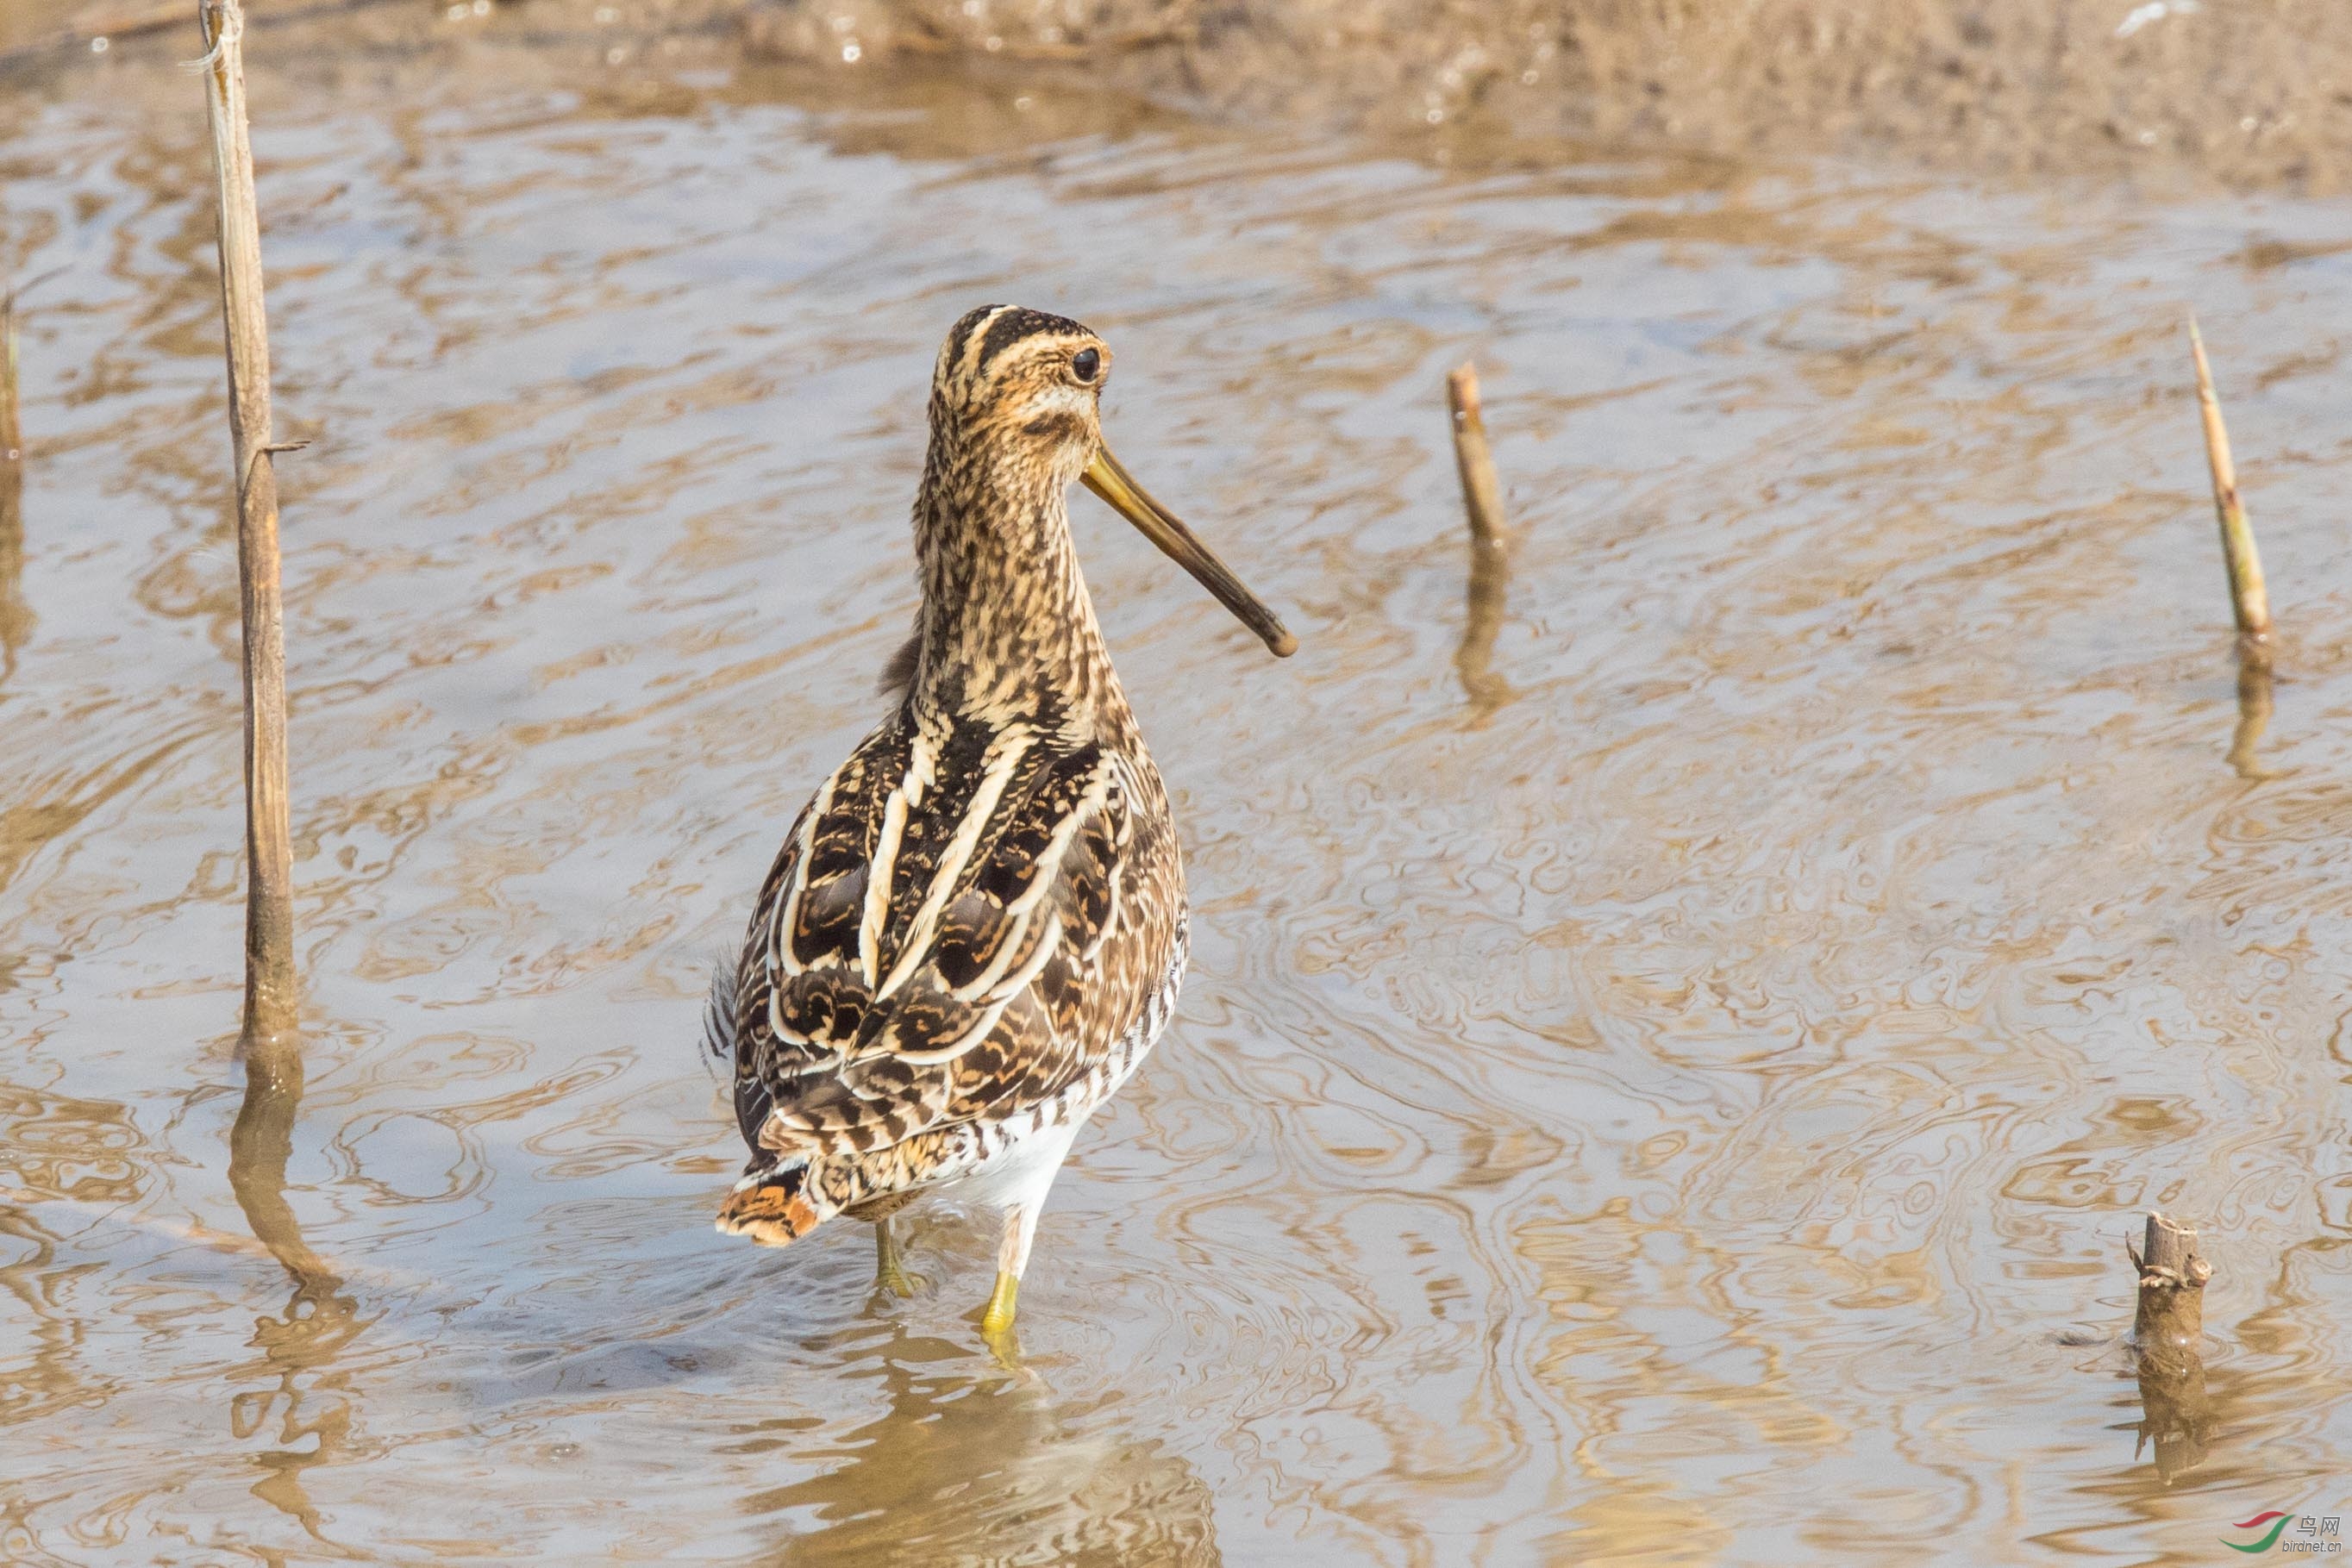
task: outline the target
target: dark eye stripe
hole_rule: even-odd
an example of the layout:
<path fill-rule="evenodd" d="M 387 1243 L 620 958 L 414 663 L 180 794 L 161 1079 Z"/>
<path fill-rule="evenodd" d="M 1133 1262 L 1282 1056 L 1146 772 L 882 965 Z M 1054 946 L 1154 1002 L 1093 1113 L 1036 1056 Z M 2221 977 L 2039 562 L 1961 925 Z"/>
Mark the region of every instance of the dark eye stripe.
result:
<path fill-rule="evenodd" d="M 1074 414 L 1057 413 L 1043 415 L 1026 423 L 1023 427 L 1025 433 L 1033 436 L 1052 438 L 1063 441 L 1076 441 L 1086 434 L 1085 423 Z"/>

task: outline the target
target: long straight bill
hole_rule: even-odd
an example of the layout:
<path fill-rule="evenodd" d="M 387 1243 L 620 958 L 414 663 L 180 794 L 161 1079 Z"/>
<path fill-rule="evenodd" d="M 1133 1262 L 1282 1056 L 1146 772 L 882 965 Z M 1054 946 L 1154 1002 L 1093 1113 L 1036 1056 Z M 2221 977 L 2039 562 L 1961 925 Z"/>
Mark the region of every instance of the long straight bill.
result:
<path fill-rule="evenodd" d="M 1253 594 L 1196 534 L 1146 492 L 1103 444 L 1081 478 L 1087 487 L 1137 528 L 1168 557 L 1178 563 L 1259 637 L 1276 656 L 1288 657 L 1298 644 L 1273 611 Z"/>

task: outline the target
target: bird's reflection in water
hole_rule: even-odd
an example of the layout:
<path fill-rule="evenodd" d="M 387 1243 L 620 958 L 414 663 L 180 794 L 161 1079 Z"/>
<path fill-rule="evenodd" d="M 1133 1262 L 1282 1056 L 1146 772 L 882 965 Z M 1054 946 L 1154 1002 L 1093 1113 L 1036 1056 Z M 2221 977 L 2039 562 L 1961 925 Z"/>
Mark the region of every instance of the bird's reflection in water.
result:
<path fill-rule="evenodd" d="M 1210 1490 L 1185 1460 L 1150 1440 L 1127 1440 L 1089 1431 L 1064 1416 L 1035 1373 L 1006 1369 L 962 1344 L 891 1326 L 884 1338 L 847 1352 L 845 1371 L 880 1383 L 887 1408 L 815 1458 L 841 1461 L 826 1473 L 753 1496 L 751 1512 L 793 1515 L 794 1530 L 771 1561 L 795 1565 L 1034 1564 L 1073 1568 L 1213 1568 L 1219 1564 Z"/>
<path fill-rule="evenodd" d="M 305 1469 L 333 1461 L 348 1444 L 352 1413 L 347 1375 L 329 1370 L 335 1357 L 367 1326 L 342 1281 L 307 1244 L 285 1193 L 292 1130 L 302 1095 L 303 1073 L 299 1041 L 284 1040 L 251 1045 L 247 1055 L 245 1096 L 230 1136 L 229 1181 L 253 1233 L 285 1270 L 294 1287 L 282 1317 L 259 1317 L 251 1343 L 261 1358 L 237 1374 L 238 1380 L 267 1385 L 241 1391 L 231 1399 L 231 1428 L 237 1439 L 248 1439 L 276 1419 L 278 1447 L 258 1457 L 266 1475 L 252 1489 L 253 1495 L 297 1521 L 309 1534 L 331 1547 L 300 1479 Z M 315 1437 L 315 1447 L 297 1447 Z"/>

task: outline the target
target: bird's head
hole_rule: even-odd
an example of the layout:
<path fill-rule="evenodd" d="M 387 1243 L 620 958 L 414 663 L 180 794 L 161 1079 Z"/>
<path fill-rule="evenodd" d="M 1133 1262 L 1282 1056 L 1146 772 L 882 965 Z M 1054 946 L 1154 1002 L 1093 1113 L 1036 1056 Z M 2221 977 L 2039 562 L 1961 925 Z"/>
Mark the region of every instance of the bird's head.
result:
<path fill-rule="evenodd" d="M 943 343 L 935 371 L 930 408 L 936 450 L 945 436 L 957 460 L 992 470 L 999 484 L 1024 491 L 1034 484 L 1055 496 L 1080 480 L 1194 577 L 1278 655 L 1288 656 L 1297 644 L 1281 622 L 1188 528 L 1138 485 L 1110 453 L 1100 434 L 1099 399 L 1113 365 L 1110 347 L 1087 327 L 1065 318 L 1013 306 L 989 306 L 971 311 L 957 322 Z"/>

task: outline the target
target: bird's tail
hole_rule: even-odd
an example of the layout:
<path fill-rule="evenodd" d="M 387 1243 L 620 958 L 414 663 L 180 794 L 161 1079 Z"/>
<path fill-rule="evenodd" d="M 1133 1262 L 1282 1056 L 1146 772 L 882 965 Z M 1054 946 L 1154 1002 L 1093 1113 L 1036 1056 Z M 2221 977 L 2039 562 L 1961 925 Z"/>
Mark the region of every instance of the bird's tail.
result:
<path fill-rule="evenodd" d="M 719 1062 L 730 1064 L 735 1061 L 737 992 L 740 985 L 740 959 L 732 953 L 720 955 L 716 962 L 705 1008 L 703 1042 L 706 1052 Z"/>
<path fill-rule="evenodd" d="M 736 1185 L 719 1207 L 715 1226 L 721 1233 L 748 1236 L 762 1245 L 782 1246 L 800 1239 L 835 1212 L 811 1186 L 812 1166 L 803 1160 L 785 1166 L 772 1166 L 748 1173 Z"/>

